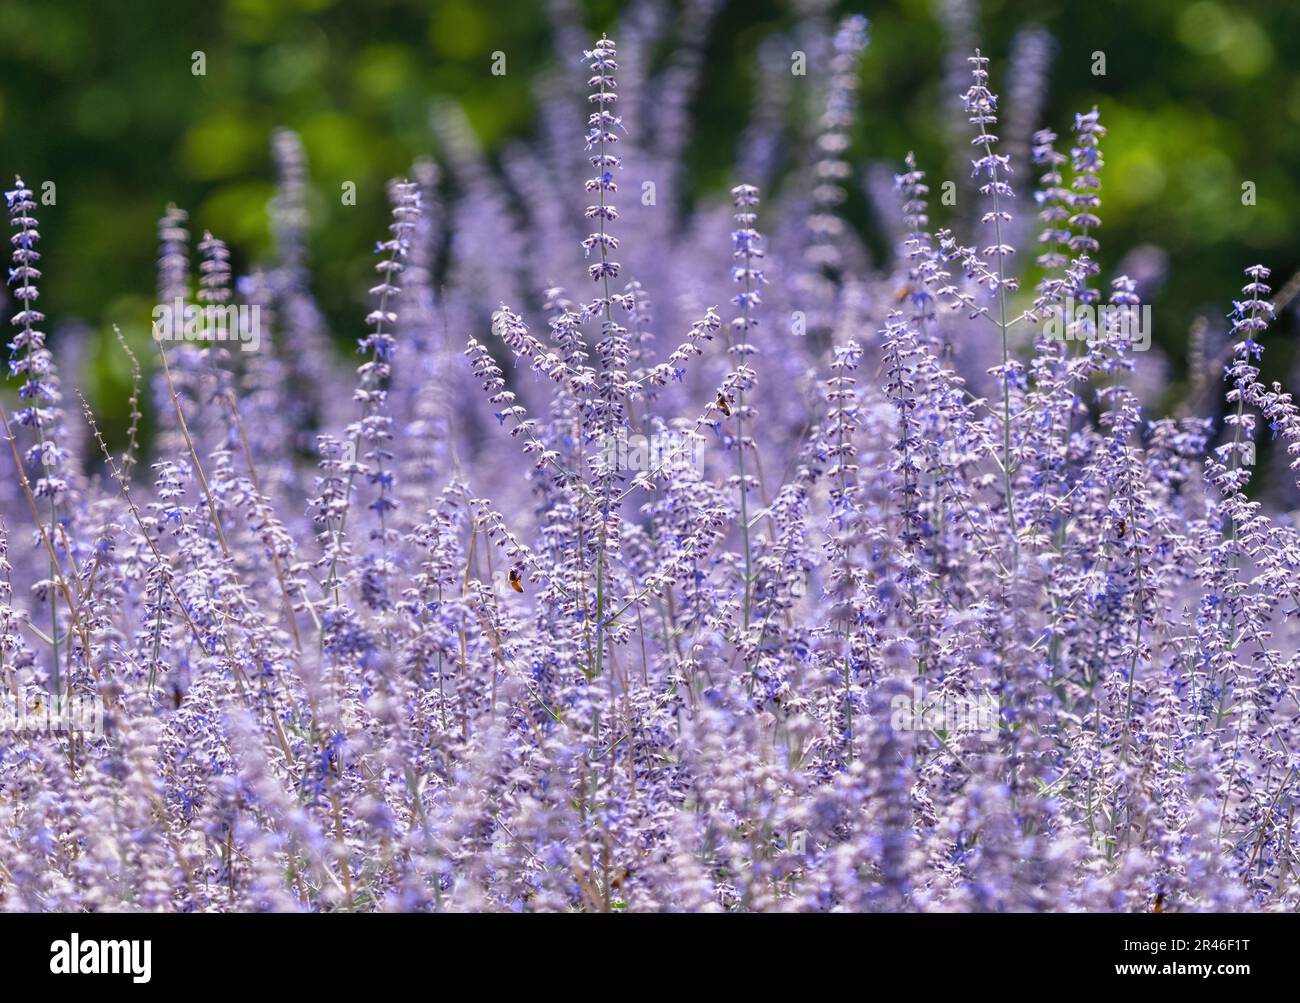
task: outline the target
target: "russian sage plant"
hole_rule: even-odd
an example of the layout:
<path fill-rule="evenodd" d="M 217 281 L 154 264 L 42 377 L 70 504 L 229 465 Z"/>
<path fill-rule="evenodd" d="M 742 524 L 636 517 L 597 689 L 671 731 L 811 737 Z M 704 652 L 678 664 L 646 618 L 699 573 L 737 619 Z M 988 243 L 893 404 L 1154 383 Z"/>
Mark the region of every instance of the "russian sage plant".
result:
<path fill-rule="evenodd" d="M 310 282 L 310 164 L 293 132 L 273 135 L 279 189 L 270 208 L 277 257 L 236 278 L 226 244 L 205 233 L 191 262 L 188 214 L 170 205 L 159 227 L 158 299 L 193 317 L 256 306 L 256 351 L 231 351 L 218 340 L 120 340 L 134 371 L 130 433 L 113 448 L 70 356 L 60 372 L 42 327 L 36 197 L 20 178 L 5 195 L 12 234 L 10 374 L 18 397 L 1 411 L 10 451 L 0 458 L 0 903 L 7 910 L 827 910 L 1296 910 L 1298 529 L 1250 484 L 1264 438 L 1300 468 L 1300 414 L 1283 387 L 1260 380 L 1264 333 L 1274 315 L 1267 267 L 1248 266 L 1224 351 L 1223 415 L 1159 414 L 1143 384 L 1143 273 L 1103 275 L 1103 111 L 1081 112 L 1062 134 L 1036 127 L 1050 43 L 1038 32 L 1016 43 L 1015 109 L 1000 109 L 989 59 L 976 51 L 955 94 L 976 214 L 930 203 L 936 174 L 904 149 L 866 171 L 866 193 L 895 246 L 879 261 L 842 213 L 861 173 L 850 155 L 860 65 L 871 57 L 866 19 L 808 17 L 797 35 L 817 71 L 802 92 L 776 42 L 728 199 L 680 201 L 690 104 L 716 4 L 701 3 L 661 77 L 651 70 L 668 26 L 652 4 L 586 51 L 587 125 L 569 99 L 579 81 L 546 80 L 539 143 L 509 148 L 496 173 L 453 107 L 434 108 L 441 158 L 392 183 L 369 312 L 344 339 L 358 348 L 355 374 L 336 362 Z M 156 429 L 147 454 L 139 433 L 146 372 Z M 803 101 L 799 141 L 788 144 L 786 104 Z M 1213 346 L 1200 339 L 1204 385 L 1218 378 Z M 783 145 L 794 163 L 771 195 Z"/>

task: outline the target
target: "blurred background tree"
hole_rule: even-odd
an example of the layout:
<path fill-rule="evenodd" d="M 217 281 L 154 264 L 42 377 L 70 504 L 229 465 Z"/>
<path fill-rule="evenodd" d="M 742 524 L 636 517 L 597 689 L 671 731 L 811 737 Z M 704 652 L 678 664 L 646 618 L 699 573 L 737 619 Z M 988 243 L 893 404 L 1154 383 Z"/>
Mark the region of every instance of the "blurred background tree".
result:
<path fill-rule="evenodd" d="M 209 3 L 0 0 L 0 171 L 57 186 L 57 206 L 40 209 L 45 273 L 42 301 L 52 332 L 77 317 L 92 328 L 92 392 L 113 419 L 125 406 L 129 370 L 111 335 L 112 323 L 143 341 L 153 303 L 157 220 L 168 201 L 189 208 L 193 232 L 209 229 L 231 242 L 238 267 L 264 258 L 270 250 L 266 206 L 272 193 L 271 130 L 281 125 L 300 132 L 307 150 L 315 193 L 311 254 L 316 292 L 344 351 L 362 328 L 372 243 L 383 224 L 385 181 L 436 150 L 429 124 L 430 105 L 439 98 L 458 102 L 488 153 L 536 132 L 535 83 L 558 62 L 546 3 L 517 0 L 215 0 Z M 936 187 L 955 168 L 943 130 L 959 106 L 948 70 L 950 44 L 964 31 L 992 56 L 993 87 L 1008 98 L 1007 61 L 1017 30 L 1037 23 L 1055 40 L 1042 124 L 1067 137 L 1073 113 L 1099 104 L 1106 127 L 1102 256 L 1107 275 L 1124 251 L 1149 244 L 1168 252 L 1168 278 L 1155 299 L 1156 335 L 1181 377 L 1187 328 L 1199 312 L 1221 320 L 1249 262 L 1264 262 L 1280 286 L 1300 265 L 1300 4 L 1170 0 L 1119 2 L 902 0 L 886 3 L 859 1 L 833 5 L 836 13 L 860 11 L 872 19 L 852 160 L 896 166 L 913 149 Z M 689 198 L 716 195 L 732 184 L 736 144 L 751 112 L 762 39 L 797 25 L 800 5 L 792 0 L 727 0 L 710 33 L 705 80 L 692 109 L 697 131 L 690 150 Z M 615 0 L 572 0 L 590 35 L 615 28 L 625 5 Z M 580 53 L 570 54 L 576 143 L 586 114 Z M 1292 369 L 1284 324 L 1269 341 L 1269 376 Z M 863 197 L 846 207 L 853 223 L 879 247 L 884 247 Z M 344 207 L 337 194 L 346 180 L 357 185 L 357 207 Z M 493 51 L 509 58 L 505 76 L 490 73 Z M 192 74 L 192 53 L 203 52 L 206 75 Z M 1244 182 L 1255 185 L 1255 205 L 1242 205 Z M 1019 212 L 1033 212 L 1021 176 Z M 1105 74 L 1097 75 L 1095 53 L 1105 54 Z"/>

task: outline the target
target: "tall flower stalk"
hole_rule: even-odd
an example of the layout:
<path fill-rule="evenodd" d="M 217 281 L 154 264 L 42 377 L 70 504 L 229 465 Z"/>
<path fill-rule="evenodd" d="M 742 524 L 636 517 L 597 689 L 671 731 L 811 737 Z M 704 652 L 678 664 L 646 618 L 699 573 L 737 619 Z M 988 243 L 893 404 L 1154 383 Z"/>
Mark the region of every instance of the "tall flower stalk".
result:
<path fill-rule="evenodd" d="M 759 192 L 753 185 L 739 185 L 732 189 L 737 229 L 732 232 L 733 258 L 737 263 L 732 269 L 732 280 L 742 287 L 733 300 L 739 312 L 728 328 L 728 355 L 733 359 L 736 378 L 736 399 L 733 412 L 736 428 L 734 443 L 736 458 L 742 544 L 744 549 L 743 626 L 747 632 L 750 625 L 751 592 L 754 581 L 749 502 L 750 480 L 746 473 L 745 453 L 755 446 L 745 435 L 746 421 L 753 430 L 757 415 L 754 408 L 746 402 L 745 392 L 754 386 L 756 375 L 748 362 L 756 350 L 750 339 L 751 332 L 759 323 L 753 311 L 762 303 L 760 288 L 766 281 L 763 269 L 757 267 L 763 258 L 762 237 L 755 228 Z"/>
<path fill-rule="evenodd" d="M 589 161 L 597 173 L 585 183 L 586 192 L 597 196 L 596 203 L 585 208 L 586 217 L 597 222 L 597 230 L 583 239 L 582 246 L 589 256 L 595 250 L 600 260 L 587 267 L 590 278 L 601 286 L 602 295 L 590 306 L 600 318 L 602 336 L 599 351 L 602 364 L 601 393 L 597 431 L 607 441 L 621 433 L 626 359 L 626 331 L 615 322 L 609 282 L 620 274 L 620 264 L 610 258 L 610 252 L 618 248 L 618 239 L 607 232 L 607 224 L 618 220 L 618 210 L 607 198 L 618 190 L 613 172 L 622 168 L 621 159 L 614 151 L 622 121 L 612 110 L 617 101 L 616 85 L 617 51 L 614 41 L 603 35 L 594 48 L 584 53 L 593 74 L 587 85 L 596 89 L 588 96 L 595 109 L 589 116 L 586 146 L 591 153 Z M 594 678 L 603 672 L 606 637 L 606 591 L 611 528 L 618 528 L 612 501 L 616 471 L 607 463 L 596 469 L 596 487 L 601 503 L 596 515 L 595 622 L 595 646 L 590 658 L 590 672 Z"/>
<path fill-rule="evenodd" d="M 342 604 L 342 584 L 339 573 L 354 480 L 360 472 L 377 491 L 376 499 L 368 506 L 376 513 L 378 527 L 371 536 L 380 543 L 380 556 L 366 587 L 367 605 L 384 606 L 388 602 L 384 584 L 388 574 L 388 547 L 390 540 L 386 515 L 392 508 L 393 472 L 387 468 L 392 454 L 387 444 L 392 438 L 393 419 L 386 410 L 388 384 L 396 343 L 392 332 L 398 320 L 394 302 L 402 291 L 397 282 L 403 269 L 402 260 L 408 252 L 410 236 L 420 212 L 419 184 L 400 182 L 391 187 L 392 215 L 389 238 L 376 244 L 375 253 L 384 256 L 375 266 L 381 281 L 369 291 L 377 306 L 365 318 L 372 331 L 358 341 L 358 350 L 367 357 L 357 370 L 358 384 L 353 397 L 362 409 L 362 418 L 348 427 L 350 446 L 340 468 L 346 475 L 340 498 L 331 501 L 328 519 L 332 538 L 325 589 L 333 593 L 335 608 Z"/>
<path fill-rule="evenodd" d="M 68 483 L 58 475 L 64 456 L 59 442 L 62 418 L 57 374 L 52 353 L 45 345 L 45 333 L 37 328 L 46 318 L 37 308 L 40 252 L 35 249 L 40 239 L 36 217 L 34 194 L 18 176 L 13 190 L 4 193 L 10 218 L 13 268 L 9 270 L 8 282 L 19 307 L 9 321 L 17 331 L 9 345 L 11 353 L 10 373 L 24 379 L 19 389 L 20 408 L 13 416 L 16 425 L 34 430 L 36 440 L 24 456 L 27 463 L 41 472 L 32 489 L 35 497 L 48 505 L 49 576 L 42 589 L 50 605 L 50 643 L 52 651 L 51 689 L 56 696 L 62 692 L 60 662 L 59 604 L 55 580 L 62 577 L 56 554 L 65 541 L 58 533 L 60 503 L 68 491 Z"/>
<path fill-rule="evenodd" d="M 993 259 L 993 272 L 987 275 L 985 284 L 996 297 L 998 309 L 997 325 L 1001 336 L 1002 370 L 1002 472 L 1009 525 L 1014 544 L 1018 536 L 1014 494 L 1012 489 L 1013 463 L 1011 452 L 1011 390 L 1012 370 L 1009 342 L 1010 321 L 1007 306 L 1007 292 L 1016 290 L 1018 283 L 1007 271 L 1007 260 L 1015 250 L 1003 241 L 1003 228 L 1013 217 L 1004 207 L 1015 195 L 1006 179 L 1010 172 L 1009 157 L 993 152 L 998 137 L 987 129 L 997 124 L 997 97 L 988 90 L 988 59 L 977 50 L 970 60 L 972 84 L 961 97 L 970 123 L 978 127 L 978 136 L 971 141 L 983 154 L 972 161 L 972 176 L 985 179 L 978 191 L 991 201 L 991 209 L 983 215 L 981 222 L 993 229 L 994 242 L 983 249 L 984 257 Z"/>

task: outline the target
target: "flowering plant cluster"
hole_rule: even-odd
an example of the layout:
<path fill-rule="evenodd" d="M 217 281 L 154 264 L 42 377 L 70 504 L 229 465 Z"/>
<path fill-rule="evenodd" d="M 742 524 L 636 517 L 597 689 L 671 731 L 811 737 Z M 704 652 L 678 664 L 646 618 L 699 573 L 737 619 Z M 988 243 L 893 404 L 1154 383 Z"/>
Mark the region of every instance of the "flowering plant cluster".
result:
<path fill-rule="evenodd" d="M 8 910 L 1295 910 L 1300 904 L 1294 825 L 1300 748 L 1295 525 L 1248 495 L 1257 439 L 1300 458 L 1300 420 L 1289 393 L 1260 381 L 1261 336 L 1273 315 L 1267 268 L 1252 266 L 1232 311 L 1223 421 L 1151 413 L 1131 339 L 1105 335 L 1125 314 L 1064 305 L 1139 307 L 1143 275 L 1103 276 L 1098 258 L 1105 129 L 1097 109 L 1076 116 L 1068 144 L 1014 113 L 1005 143 L 987 57 L 974 53 L 961 94 L 972 202 L 932 229 L 931 179 L 908 153 L 892 186 L 870 173 L 865 187 L 897 250 L 878 264 L 840 213 L 856 182 L 848 151 L 867 21 L 808 22 L 801 37 L 824 114 L 810 121 L 809 153 L 774 199 L 780 114 L 792 77 L 775 50 L 728 204 L 675 208 L 689 92 L 704 63 L 703 23 L 692 25 L 663 80 L 648 69 L 662 24 L 642 16 L 587 49 L 588 127 L 552 92 L 540 145 L 507 150 L 498 179 L 452 109 L 434 111 L 443 157 L 394 182 L 354 376 L 334 365 L 309 281 L 307 163 L 296 135 L 276 133 L 275 262 L 236 279 L 225 243 L 206 233 L 192 265 L 187 214 L 171 206 L 160 224 L 159 302 L 207 311 L 256 306 L 263 330 L 257 351 L 229 351 L 220 341 L 162 340 L 138 363 L 126 444 L 112 449 L 75 381 L 76 358 L 51 352 L 41 328 L 38 199 L 20 178 L 5 195 L 12 232 L 10 373 L 22 386 L 2 415 L 9 449 L 0 459 L 0 684 L 7 700 L 98 700 L 102 728 L 0 730 L 0 906 Z M 147 366 L 157 432 L 148 458 L 138 435 Z M 1015 264 L 1037 217 L 1042 253 L 1024 269 Z"/>

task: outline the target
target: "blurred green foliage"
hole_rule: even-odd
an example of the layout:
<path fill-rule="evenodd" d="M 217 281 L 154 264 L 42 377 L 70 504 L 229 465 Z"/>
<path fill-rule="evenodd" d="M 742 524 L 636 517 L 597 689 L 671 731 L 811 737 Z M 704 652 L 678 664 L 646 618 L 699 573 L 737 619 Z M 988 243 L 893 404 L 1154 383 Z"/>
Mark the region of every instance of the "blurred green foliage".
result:
<path fill-rule="evenodd" d="M 533 82 L 557 60 L 543 3 L 523 0 L 216 0 L 210 3 L 0 0 L 0 172 L 57 184 L 57 206 L 41 208 L 48 327 L 78 316 L 98 332 L 92 392 L 100 401 L 125 399 L 129 371 L 109 332 L 115 322 L 142 346 L 153 297 L 156 220 L 170 200 L 190 210 L 193 230 L 210 229 L 231 242 L 239 268 L 269 251 L 266 209 L 273 179 L 268 137 L 276 125 L 297 129 L 306 143 L 316 195 L 311 251 L 316 290 L 341 342 L 361 331 L 370 247 L 384 224 L 384 182 L 433 149 L 427 114 L 434 97 L 456 100 L 489 151 L 536 129 Z M 1043 25 L 1058 41 L 1044 124 L 1067 134 L 1073 112 L 1099 104 L 1106 127 L 1102 239 L 1106 264 L 1141 242 L 1170 251 L 1171 278 L 1156 305 L 1157 339 L 1177 357 L 1187 325 L 1198 310 L 1225 315 L 1248 262 L 1266 262 L 1280 286 L 1300 264 L 1300 4 L 1169 0 L 1082 3 L 997 0 L 981 5 L 978 31 L 993 62 L 993 88 L 1006 94 L 1006 58 L 1015 30 L 1031 22 Z M 942 116 L 957 98 L 945 92 L 943 31 L 933 0 L 857 1 L 837 8 L 865 12 L 872 20 L 853 155 L 856 162 L 897 161 L 912 148 L 937 184 L 946 159 Z M 692 194 L 714 193 L 735 182 L 730 166 L 754 96 L 758 41 L 797 22 L 794 5 L 773 0 L 729 0 L 711 32 L 706 78 L 692 114 L 708 127 L 690 147 Z M 580 5 L 592 34 L 615 29 L 622 4 L 605 0 Z M 576 143 L 582 127 L 584 71 L 575 52 L 571 62 Z M 357 207 L 344 207 L 337 195 L 344 180 L 357 184 Z M 508 54 L 507 75 L 489 73 L 493 50 Z M 1257 185 L 1257 205 L 1242 206 L 1241 185 Z M 1106 54 L 1106 76 L 1091 73 L 1096 50 Z M 190 72 L 196 50 L 206 57 L 206 76 Z M 1019 178 L 1020 211 L 1027 211 L 1027 179 Z"/>

